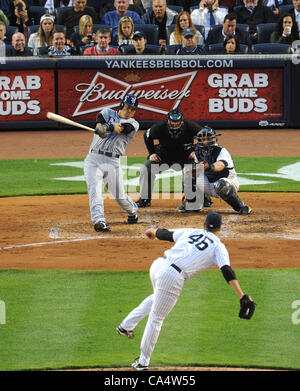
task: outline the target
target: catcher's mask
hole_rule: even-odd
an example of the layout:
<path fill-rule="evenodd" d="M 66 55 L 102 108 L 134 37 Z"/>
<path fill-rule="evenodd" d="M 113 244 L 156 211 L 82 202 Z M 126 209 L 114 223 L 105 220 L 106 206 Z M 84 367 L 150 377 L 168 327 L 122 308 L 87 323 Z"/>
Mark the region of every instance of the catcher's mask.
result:
<path fill-rule="evenodd" d="M 125 105 L 126 104 L 133 107 L 136 111 L 138 107 L 138 99 L 135 95 L 131 94 L 127 94 L 122 100 L 119 107 L 119 110 L 122 110 Z"/>
<path fill-rule="evenodd" d="M 215 130 L 208 126 L 204 126 L 197 134 L 194 138 L 198 140 L 198 144 L 201 149 L 207 153 L 210 153 L 217 144 L 218 137 L 222 135 L 220 134 L 216 134 Z"/>
<path fill-rule="evenodd" d="M 167 124 L 169 133 L 172 138 L 179 138 L 180 135 L 183 129 L 184 121 L 184 116 L 180 109 L 172 109 L 167 115 Z"/>

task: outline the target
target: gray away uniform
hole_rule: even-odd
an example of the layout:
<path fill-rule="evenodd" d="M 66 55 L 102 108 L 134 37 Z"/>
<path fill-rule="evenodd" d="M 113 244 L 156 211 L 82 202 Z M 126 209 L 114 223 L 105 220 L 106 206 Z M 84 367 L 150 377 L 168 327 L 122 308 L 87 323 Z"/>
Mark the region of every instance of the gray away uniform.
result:
<path fill-rule="evenodd" d="M 124 187 L 122 169 L 120 163 L 120 157 L 124 154 L 126 146 L 131 142 L 139 128 L 139 123 L 134 119 L 122 119 L 118 116 L 118 112 L 114 110 L 106 108 L 98 114 L 97 122 L 105 123 L 109 125 L 114 123 L 128 124 L 121 133 L 109 132 L 107 138 L 102 139 L 96 134 L 94 135 L 89 152 L 84 162 L 84 174 L 87 185 L 90 207 L 91 219 L 94 224 L 100 221 L 106 222 L 104 215 L 104 206 L 102 194 L 102 185 L 105 184 L 109 191 L 113 196 L 121 207 L 130 215 L 136 214 L 138 207 L 125 192 Z"/>

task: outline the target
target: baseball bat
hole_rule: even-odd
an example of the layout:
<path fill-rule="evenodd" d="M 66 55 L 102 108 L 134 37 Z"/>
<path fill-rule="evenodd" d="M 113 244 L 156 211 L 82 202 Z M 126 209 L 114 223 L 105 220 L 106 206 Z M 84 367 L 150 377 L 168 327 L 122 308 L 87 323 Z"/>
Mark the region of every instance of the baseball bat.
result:
<path fill-rule="evenodd" d="M 57 121 L 68 125 L 78 127 L 83 129 L 86 130 L 94 132 L 95 131 L 94 129 L 79 123 L 64 117 L 48 111 L 46 115 L 48 119 Z"/>

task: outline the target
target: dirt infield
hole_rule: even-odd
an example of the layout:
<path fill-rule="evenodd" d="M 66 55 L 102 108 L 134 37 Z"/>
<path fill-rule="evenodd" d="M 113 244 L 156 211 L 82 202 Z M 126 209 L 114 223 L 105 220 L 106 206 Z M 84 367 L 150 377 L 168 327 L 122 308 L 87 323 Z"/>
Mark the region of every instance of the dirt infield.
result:
<path fill-rule="evenodd" d="M 0 239 L 0 268 L 74 269 L 147 270 L 153 260 L 169 247 L 168 243 L 147 240 L 144 236 L 145 229 L 152 226 L 163 226 L 167 228 L 193 227 L 201 225 L 208 211 L 217 211 L 222 213 L 224 220 L 222 239 L 229 249 L 233 266 L 237 268 L 298 267 L 297 260 L 300 254 L 300 196 L 296 193 L 242 193 L 243 200 L 253 208 L 253 214 L 249 216 L 239 216 L 235 213 L 220 200 L 215 199 L 213 206 L 195 214 L 181 215 L 175 209 L 180 203 L 180 199 L 164 200 L 155 199 L 151 208 L 141 209 L 139 213 L 139 224 L 131 226 L 126 223 L 126 216 L 114 200 L 105 199 L 106 216 L 112 228 L 111 232 L 103 234 L 94 231 L 90 220 L 87 195 L 4 198 L 0 199 L 0 229 L 2 233 Z M 91 140 L 91 133 L 83 131 L 65 131 L 0 132 L 0 140 L 2 148 L 0 158 L 72 158 L 85 157 Z M 230 150 L 233 156 L 299 156 L 300 131 L 294 130 L 267 131 L 223 130 L 220 142 Z M 146 151 L 143 141 L 143 131 L 140 131 L 131 145 L 127 149 L 127 156 L 146 156 Z M 20 144 L 20 138 L 22 147 L 16 150 L 15 146 Z"/>

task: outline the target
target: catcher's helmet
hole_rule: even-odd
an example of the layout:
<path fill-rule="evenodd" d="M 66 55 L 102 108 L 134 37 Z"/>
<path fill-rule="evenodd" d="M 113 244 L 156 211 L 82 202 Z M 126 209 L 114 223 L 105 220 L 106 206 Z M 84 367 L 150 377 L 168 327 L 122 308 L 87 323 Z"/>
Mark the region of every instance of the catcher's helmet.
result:
<path fill-rule="evenodd" d="M 138 99 L 135 95 L 131 94 L 127 94 L 122 100 L 120 104 L 120 105 L 119 109 L 121 110 L 125 105 L 126 104 L 130 106 L 134 107 L 135 111 L 138 107 Z"/>
<path fill-rule="evenodd" d="M 217 144 L 218 137 L 222 135 L 220 134 L 216 134 L 215 130 L 212 128 L 208 126 L 204 126 L 196 135 L 195 137 L 198 141 L 198 147 L 206 151 L 206 152 L 210 152 Z"/>
<path fill-rule="evenodd" d="M 172 110 L 167 114 L 167 115 L 166 119 L 169 132 L 172 138 L 178 138 L 180 135 L 183 128 L 184 122 L 184 116 L 181 110 L 177 108 Z"/>

